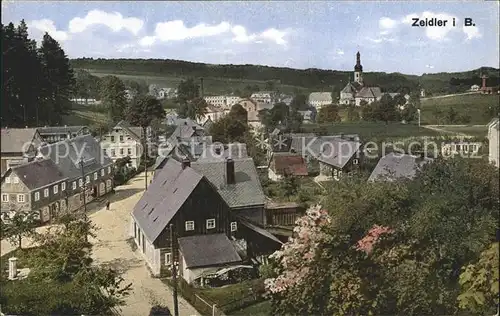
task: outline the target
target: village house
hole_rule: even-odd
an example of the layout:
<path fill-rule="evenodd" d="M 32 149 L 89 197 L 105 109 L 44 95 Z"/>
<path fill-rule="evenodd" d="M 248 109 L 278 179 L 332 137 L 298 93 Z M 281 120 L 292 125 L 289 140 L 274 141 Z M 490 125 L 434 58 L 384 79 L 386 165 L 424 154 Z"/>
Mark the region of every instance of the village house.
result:
<path fill-rule="evenodd" d="M 252 158 L 230 159 L 205 162 L 191 162 L 187 160 L 179 162 L 174 159 L 168 159 L 133 210 L 130 232 L 154 275 L 160 275 L 168 269 L 172 262 L 178 262 L 180 274 L 188 283 L 199 282 L 203 285 L 203 278 L 213 275 L 222 269 L 226 271 L 243 263 L 252 263 L 265 262 L 268 255 L 279 248 L 282 243 L 274 236 L 262 228 L 265 224 L 264 204 L 265 199 Z M 170 235 L 174 236 L 173 244 L 176 250 L 172 251 Z"/>
<path fill-rule="evenodd" d="M 309 95 L 308 100 L 308 104 L 314 107 L 319 111 L 323 106 L 329 105 L 333 103 L 332 97 L 330 92 L 314 92 Z"/>
<path fill-rule="evenodd" d="M 86 126 L 70 126 L 64 125 L 66 126 L 52 126 L 48 127 L 48 126 L 38 128 L 39 133 L 44 142 L 48 143 L 52 143 L 72 138 L 81 135 L 85 135 L 90 134 L 89 128 Z"/>
<path fill-rule="evenodd" d="M 300 111 L 301 110 L 297 111 L 302 117 L 303 121 L 303 123 L 311 123 L 315 121 L 315 117 L 316 111 L 314 110 L 308 110 Z"/>
<path fill-rule="evenodd" d="M 254 101 L 266 104 L 274 104 L 276 103 L 278 99 L 276 93 L 273 91 L 259 91 L 261 92 L 256 92 L 251 95 L 250 99 L 254 100 Z"/>
<path fill-rule="evenodd" d="M 114 163 L 119 159 L 127 156 L 131 158 L 131 167 L 138 168 L 141 164 L 141 157 L 143 152 L 142 145 L 144 138 L 144 132 L 142 127 L 131 126 L 127 121 L 121 121 L 110 131 L 101 137 L 100 144 L 103 153 L 110 157 Z M 148 128 L 146 133 L 150 134 L 150 128 Z"/>
<path fill-rule="evenodd" d="M 308 172 L 307 163 L 302 155 L 296 153 L 282 152 L 273 153 L 269 162 L 268 173 L 268 178 L 273 181 L 277 181 L 282 180 L 285 176 L 295 176 L 297 177 L 308 176 Z"/>
<path fill-rule="evenodd" d="M 241 99 L 240 97 L 236 96 L 219 95 L 217 96 L 205 96 L 203 97 L 205 101 L 209 104 L 221 109 L 226 109 L 231 108 L 234 104 L 238 103 Z"/>
<path fill-rule="evenodd" d="M 481 147 L 481 143 L 464 140 L 458 140 L 456 141 L 447 141 L 442 144 L 441 149 L 441 154 L 445 157 L 461 156 L 466 157 L 476 155 L 478 154 Z"/>
<path fill-rule="evenodd" d="M 222 118 L 229 113 L 229 109 L 225 108 L 220 108 L 209 103 L 207 106 L 205 115 L 204 116 L 197 119 L 197 123 L 201 125 L 204 125 L 207 121 L 211 121 L 213 123 L 217 122 L 218 120 Z"/>
<path fill-rule="evenodd" d="M 470 91 L 475 92 L 479 91 L 480 87 L 479 85 L 475 84 L 476 85 L 472 85 L 470 89 Z"/>
<path fill-rule="evenodd" d="M 499 159 L 500 151 L 499 147 L 500 135 L 500 127 L 499 118 L 495 118 L 490 121 L 488 125 L 488 131 L 489 153 L 489 161 L 497 167 L 500 167 L 500 157 Z"/>
<path fill-rule="evenodd" d="M 114 173 L 113 162 L 101 149 L 99 143 L 90 135 L 82 135 L 74 138 L 56 143 L 50 144 L 40 147 L 38 157 L 52 160 L 67 180 L 65 185 L 67 194 L 66 205 L 69 211 L 74 211 L 83 205 L 83 200 L 80 194 L 81 189 L 85 189 L 85 199 L 86 203 L 106 194 L 113 190 L 113 177 Z"/>
<path fill-rule="evenodd" d="M 421 169 L 424 164 L 434 161 L 432 160 L 434 159 L 425 157 L 391 152 L 380 159 L 371 174 L 368 180 L 369 182 L 382 181 L 387 181 L 391 182 L 400 179 L 411 179 L 415 177 L 417 170 Z"/>
<path fill-rule="evenodd" d="M 33 160 L 37 153 L 37 148 L 42 144 L 43 140 L 36 128 L 1 128 L 1 153 L 0 157 L 1 165 L 1 175 L 3 176 L 8 169 L 17 165 L 29 162 Z"/>
<path fill-rule="evenodd" d="M 260 111 L 265 109 L 269 110 L 274 107 L 274 103 L 269 103 L 257 101 L 251 99 L 245 98 L 247 99 L 242 99 L 238 102 L 247 112 L 247 119 L 248 125 L 253 127 L 255 131 L 259 129 L 263 126 L 260 119 L 259 114 Z"/>

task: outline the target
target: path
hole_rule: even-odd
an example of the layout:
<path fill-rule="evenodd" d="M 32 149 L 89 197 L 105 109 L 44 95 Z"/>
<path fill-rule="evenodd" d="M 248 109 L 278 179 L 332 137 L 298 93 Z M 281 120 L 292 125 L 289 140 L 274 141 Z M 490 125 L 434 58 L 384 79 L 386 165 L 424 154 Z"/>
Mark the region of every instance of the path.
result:
<path fill-rule="evenodd" d="M 127 241 L 129 237 L 130 223 L 130 213 L 144 191 L 144 173 L 141 174 L 130 180 L 128 184 L 116 187 L 116 194 L 110 196 L 111 208 L 108 212 L 103 204 L 94 204 L 89 210 L 89 217 L 98 228 L 96 232 L 96 238 L 91 238 L 91 242 L 94 243 L 93 256 L 96 263 L 107 264 L 123 272 L 124 284 L 132 283 L 132 290 L 126 300 L 125 306 L 120 307 L 120 315 L 129 316 L 149 315 L 152 300 L 167 305 L 173 314 L 173 301 L 171 289 L 158 279 L 151 277 L 145 263 L 137 249 L 134 253 Z M 179 316 L 199 315 L 192 306 L 179 296 Z M 2 254 L 7 253 L 14 248 L 6 241 L 2 240 Z M 26 247 L 31 245 L 28 240 L 22 245 Z"/>
<path fill-rule="evenodd" d="M 481 92 L 477 91 L 472 92 L 462 93 L 457 94 L 439 95 L 441 96 L 427 97 L 419 99 L 422 101 L 425 101 L 434 99 L 438 99 L 443 98 L 452 97 L 466 95 L 474 94 L 478 94 Z"/>

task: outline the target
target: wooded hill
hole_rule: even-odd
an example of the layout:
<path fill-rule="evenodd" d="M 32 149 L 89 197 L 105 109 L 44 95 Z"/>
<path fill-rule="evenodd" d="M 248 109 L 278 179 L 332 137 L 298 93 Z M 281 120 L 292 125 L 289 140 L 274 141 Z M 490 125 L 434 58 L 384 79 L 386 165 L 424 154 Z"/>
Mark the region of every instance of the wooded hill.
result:
<path fill-rule="evenodd" d="M 244 79 L 262 81 L 274 81 L 280 84 L 327 91 L 340 91 L 352 75 L 352 71 L 342 71 L 318 69 L 298 69 L 252 65 L 218 65 L 166 59 L 106 59 L 80 58 L 71 60 L 71 65 L 76 69 L 85 69 L 91 71 L 119 74 L 164 76 L 169 77 L 195 77 L 238 79 Z M 432 94 L 454 93 L 466 91 L 473 84 L 481 84 L 479 77 L 481 70 L 489 76 L 488 85 L 499 85 L 499 69 L 486 68 L 457 73 L 448 73 L 426 74 L 419 76 L 396 73 L 373 72 L 364 74 L 364 78 L 367 85 L 376 85 L 381 87 L 383 91 L 402 92 L 406 90 L 416 91 L 422 88 Z"/>

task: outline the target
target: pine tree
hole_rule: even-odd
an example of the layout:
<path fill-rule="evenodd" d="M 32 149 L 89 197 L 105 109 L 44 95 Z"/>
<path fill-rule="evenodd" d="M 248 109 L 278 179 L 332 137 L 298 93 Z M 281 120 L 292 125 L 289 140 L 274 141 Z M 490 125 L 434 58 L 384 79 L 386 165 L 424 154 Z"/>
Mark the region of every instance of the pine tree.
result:
<path fill-rule="evenodd" d="M 109 117 L 112 121 L 117 122 L 124 119 L 125 113 L 127 106 L 127 102 L 125 94 L 125 86 L 119 78 L 115 76 L 107 76 L 102 79 L 102 84 L 100 94 L 100 98 L 103 103 L 108 109 L 108 113 Z"/>

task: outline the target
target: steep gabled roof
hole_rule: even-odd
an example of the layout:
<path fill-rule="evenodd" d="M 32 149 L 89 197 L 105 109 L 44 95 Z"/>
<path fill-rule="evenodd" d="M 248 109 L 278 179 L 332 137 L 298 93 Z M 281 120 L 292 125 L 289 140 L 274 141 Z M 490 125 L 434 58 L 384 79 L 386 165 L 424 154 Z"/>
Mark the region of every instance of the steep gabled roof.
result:
<path fill-rule="evenodd" d="M 364 87 L 356 94 L 356 98 L 374 98 L 376 99 L 381 97 L 382 95 L 381 89 L 378 87 Z"/>
<path fill-rule="evenodd" d="M 23 151 L 28 149 L 27 143 L 32 143 L 36 147 L 41 144 L 37 138 L 38 130 L 35 128 L 1 128 L 1 153 L 22 153 Z"/>
<path fill-rule="evenodd" d="M 414 156 L 406 154 L 390 153 L 380 159 L 367 181 L 394 181 L 401 178 L 413 178 L 416 174 L 417 170 L 427 163 L 434 160 L 430 158 L 425 158 L 423 159 L 418 156 Z"/>
<path fill-rule="evenodd" d="M 126 121 L 122 120 L 115 126 L 115 128 L 117 127 L 125 129 L 136 141 L 141 141 L 144 135 L 143 134 L 143 129 L 140 127 L 136 126 L 132 126 Z"/>
<path fill-rule="evenodd" d="M 307 176 L 308 174 L 307 165 L 305 159 L 300 154 L 284 153 L 274 153 L 271 160 L 275 163 L 270 165 L 274 172 L 280 175 L 285 175 L 285 174 L 289 175 L 298 176 Z"/>
<path fill-rule="evenodd" d="M 37 160 L 24 164 L 17 166 L 12 168 L 12 172 L 16 174 L 20 180 L 27 186 L 29 190 L 35 190 L 42 187 L 61 181 L 67 178 L 59 169 L 53 161 L 49 159 L 43 159 L 41 160 Z"/>
<path fill-rule="evenodd" d="M 323 145 L 323 151 L 317 157 L 318 160 L 326 164 L 339 168 L 343 168 L 349 160 L 355 156 L 361 147 L 361 143 L 358 141 L 353 141 L 340 138 L 333 138 L 328 141 L 328 145 Z"/>
<path fill-rule="evenodd" d="M 235 159 L 242 158 L 248 158 L 246 144 L 242 143 L 232 143 L 230 144 L 212 144 L 205 147 L 203 152 L 198 160 L 199 162 L 212 161 L 225 161 L 226 158 L 231 158 Z"/>

